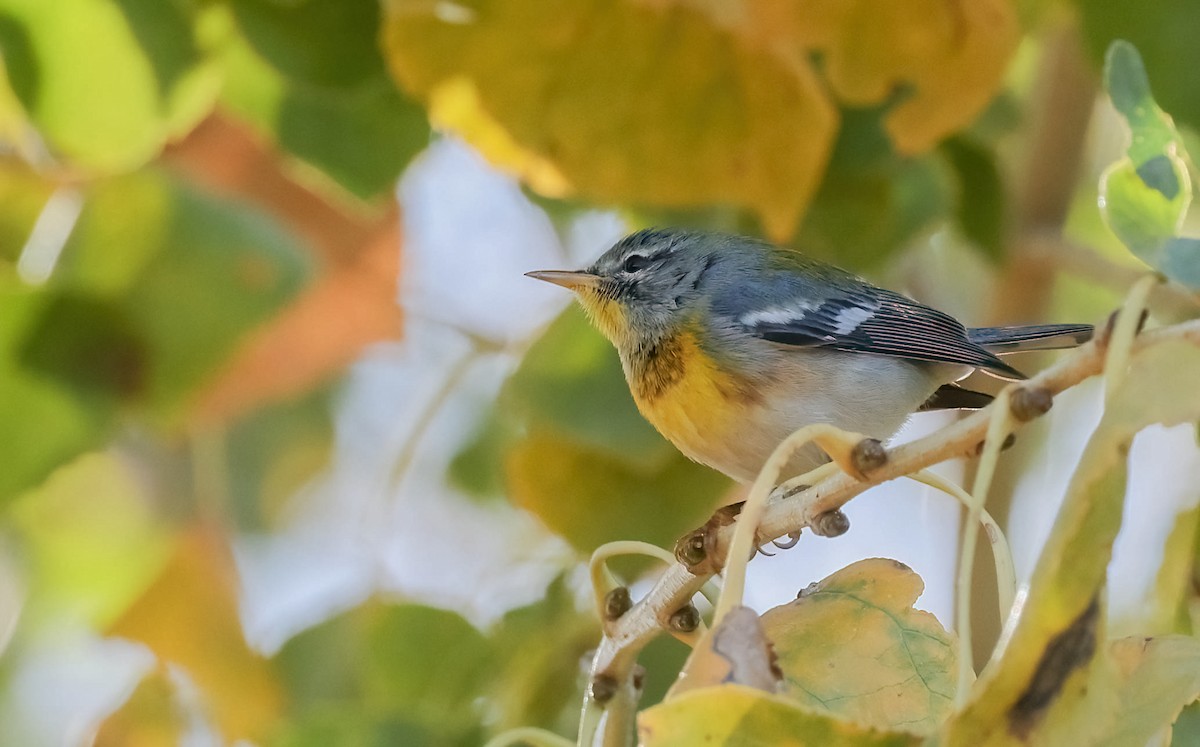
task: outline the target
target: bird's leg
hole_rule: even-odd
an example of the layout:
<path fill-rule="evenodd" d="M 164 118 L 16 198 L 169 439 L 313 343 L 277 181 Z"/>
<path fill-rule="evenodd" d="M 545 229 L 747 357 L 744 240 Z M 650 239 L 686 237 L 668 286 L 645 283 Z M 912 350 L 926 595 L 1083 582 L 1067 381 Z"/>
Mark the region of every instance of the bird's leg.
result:
<path fill-rule="evenodd" d="M 802 492 L 811 486 L 803 484 L 792 485 L 787 482 L 776 487 L 767 502 L 774 502 L 786 500 Z M 786 535 L 787 540 L 783 541 L 777 539 L 770 541 L 772 545 L 781 550 L 792 549 L 798 542 L 801 535 L 801 530 L 797 530 Z M 775 555 L 759 548 L 759 552 L 767 556 Z"/>
<path fill-rule="evenodd" d="M 720 573 L 724 560 L 715 556 L 716 536 L 722 527 L 732 524 L 742 509 L 744 501 L 718 508 L 704 525 L 688 533 L 677 540 L 674 549 L 674 557 L 694 574 L 699 575 Z"/>
<path fill-rule="evenodd" d="M 717 510 L 706 526 L 712 525 L 717 522 L 716 527 L 718 527 L 733 523 L 733 521 L 742 511 L 744 507 L 745 501 L 741 501 L 721 507 Z M 756 537 L 754 553 L 751 555 L 751 559 L 759 554 L 770 557 L 774 556 L 774 553 L 764 550 Z M 773 500 L 773 497 L 768 500 Z"/>

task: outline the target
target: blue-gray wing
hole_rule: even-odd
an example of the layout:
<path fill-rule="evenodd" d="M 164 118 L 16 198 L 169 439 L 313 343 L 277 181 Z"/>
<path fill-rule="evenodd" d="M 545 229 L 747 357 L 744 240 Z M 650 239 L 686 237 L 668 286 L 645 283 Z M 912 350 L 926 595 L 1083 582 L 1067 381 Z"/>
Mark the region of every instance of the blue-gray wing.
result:
<path fill-rule="evenodd" d="M 959 364 L 980 368 L 1006 378 L 1025 378 L 1021 373 L 969 338 L 965 327 L 953 317 L 893 292 L 864 284 L 860 287 L 843 287 L 824 299 L 786 301 L 743 311 L 737 319 L 747 331 L 763 339 L 786 345 L 806 347 L 821 347 L 926 361 Z"/>

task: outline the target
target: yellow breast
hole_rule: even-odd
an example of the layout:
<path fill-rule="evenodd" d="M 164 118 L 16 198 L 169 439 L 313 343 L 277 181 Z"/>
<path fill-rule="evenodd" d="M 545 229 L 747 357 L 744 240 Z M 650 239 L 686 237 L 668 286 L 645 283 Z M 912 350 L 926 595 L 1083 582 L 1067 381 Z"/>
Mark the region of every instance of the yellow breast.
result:
<path fill-rule="evenodd" d="M 721 453 L 727 449 L 731 431 L 747 404 L 755 399 L 755 393 L 747 383 L 719 368 L 714 360 L 702 349 L 693 333 L 683 332 L 661 342 L 639 360 L 624 360 L 634 398 L 640 411 L 659 431 L 691 458 L 709 464 L 721 461 Z"/>

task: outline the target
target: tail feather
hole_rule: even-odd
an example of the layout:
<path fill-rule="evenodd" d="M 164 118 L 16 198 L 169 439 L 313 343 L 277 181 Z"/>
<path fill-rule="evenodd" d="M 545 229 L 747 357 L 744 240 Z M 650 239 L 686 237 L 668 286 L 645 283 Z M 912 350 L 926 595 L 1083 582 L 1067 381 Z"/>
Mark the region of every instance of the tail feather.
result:
<path fill-rule="evenodd" d="M 1061 349 L 1075 347 L 1084 343 L 1091 339 L 1094 329 L 1092 325 L 1080 324 L 1049 324 L 1014 326 L 973 328 L 968 330 L 968 337 L 974 343 L 994 353 L 1005 354 L 1024 351 Z"/>

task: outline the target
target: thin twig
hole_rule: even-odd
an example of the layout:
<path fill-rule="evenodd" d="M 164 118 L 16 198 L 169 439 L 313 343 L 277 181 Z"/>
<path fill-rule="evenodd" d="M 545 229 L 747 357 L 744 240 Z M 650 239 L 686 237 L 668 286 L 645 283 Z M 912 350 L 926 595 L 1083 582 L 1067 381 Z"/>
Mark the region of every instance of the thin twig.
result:
<path fill-rule="evenodd" d="M 967 513 L 965 517 L 955 595 L 956 626 L 959 643 L 959 653 L 956 704 L 960 706 L 965 702 L 973 679 L 972 633 L 971 626 L 971 592 L 980 518 L 1005 438 L 1011 433 L 1014 421 L 1010 413 L 1012 392 L 1015 384 L 1000 392 L 992 406 L 984 444 L 972 491 L 968 494 Z"/>
<path fill-rule="evenodd" d="M 1000 619 L 1004 620 L 1011 610 L 1015 596 L 1016 584 L 1014 568 L 1009 544 L 1000 526 L 987 510 L 980 507 L 979 524 L 986 532 L 992 552 L 998 588 L 997 601 Z M 906 477 L 946 493 L 955 498 L 966 508 L 970 505 L 971 497 L 962 487 L 929 470 L 921 470 Z"/>

